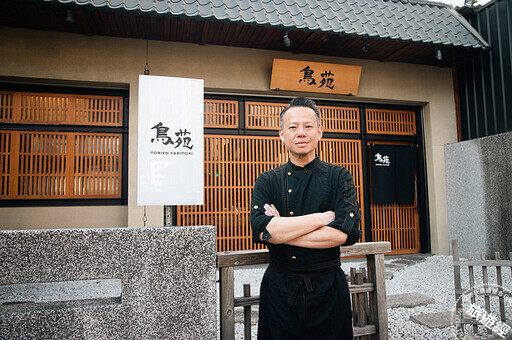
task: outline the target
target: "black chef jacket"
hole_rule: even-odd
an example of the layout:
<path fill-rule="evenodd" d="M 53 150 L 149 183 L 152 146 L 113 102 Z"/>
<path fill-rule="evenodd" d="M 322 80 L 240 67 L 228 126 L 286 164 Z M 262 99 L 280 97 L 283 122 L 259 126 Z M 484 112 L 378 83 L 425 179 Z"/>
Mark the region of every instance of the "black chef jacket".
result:
<path fill-rule="evenodd" d="M 269 249 L 270 265 L 265 274 L 260 288 L 260 312 L 258 334 L 259 339 L 312 339 L 322 335 L 322 339 L 352 339 L 352 331 L 350 299 L 345 276 L 340 267 L 340 254 L 339 247 L 324 249 L 311 249 L 282 244 L 266 243 Z M 317 156 L 313 161 L 303 167 L 299 167 L 290 162 L 279 167 L 260 174 L 255 184 L 251 205 L 251 225 L 254 242 L 263 242 L 258 238 L 273 217 L 265 215 L 264 203 L 273 204 L 283 217 L 304 215 L 318 212 L 335 211 L 335 220 L 328 225 L 344 232 L 348 235 L 346 246 L 355 243 L 361 235 L 359 228 L 360 214 L 353 178 L 346 168 L 323 162 Z"/>

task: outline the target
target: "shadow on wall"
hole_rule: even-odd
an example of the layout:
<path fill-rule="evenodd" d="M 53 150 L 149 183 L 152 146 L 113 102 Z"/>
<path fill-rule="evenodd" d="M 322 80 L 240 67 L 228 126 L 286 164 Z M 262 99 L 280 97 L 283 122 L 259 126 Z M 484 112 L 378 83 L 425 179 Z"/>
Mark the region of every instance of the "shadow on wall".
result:
<path fill-rule="evenodd" d="M 506 254 L 512 251 L 512 183 L 511 179 L 512 167 L 512 132 L 502 134 L 446 145 L 445 149 L 448 219 L 450 239 L 458 239 L 461 256 L 465 256 L 469 253 L 478 256 L 484 252 L 488 258 L 493 257 L 495 252 Z"/>

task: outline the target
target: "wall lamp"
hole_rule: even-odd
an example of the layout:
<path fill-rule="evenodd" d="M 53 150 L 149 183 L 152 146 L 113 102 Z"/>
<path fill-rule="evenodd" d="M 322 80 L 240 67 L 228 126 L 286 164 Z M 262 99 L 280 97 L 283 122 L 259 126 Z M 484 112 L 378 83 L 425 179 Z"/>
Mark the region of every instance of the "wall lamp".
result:
<path fill-rule="evenodd" d="M 69 9 L 67 9 L 66 16 L 66 17 L 65 21 L 69 23 L 73 23 L 75 22 L 72 11 Z"/>
<path fill-rule="evenodd" d="M 290 38 L 289 40 L 288 32 L 285 32 L 284 36 L 283 37 L 283 42 L 286 47 L 289 47 L 291 43 Z"/>
<path fill-rule="evenodd" d="M 438 60 L 442 60 L 442 57 L 443 59 L 442 53 L 440 49 L 436 49 L 436 59 Z"/>
<path fill-rule="evenodd" d="M 364 43 L 362 49 L 363 52 L 368 52 L 369 50 L 369 43 L 368 39 L 364 39 L 363 42 Z"/>

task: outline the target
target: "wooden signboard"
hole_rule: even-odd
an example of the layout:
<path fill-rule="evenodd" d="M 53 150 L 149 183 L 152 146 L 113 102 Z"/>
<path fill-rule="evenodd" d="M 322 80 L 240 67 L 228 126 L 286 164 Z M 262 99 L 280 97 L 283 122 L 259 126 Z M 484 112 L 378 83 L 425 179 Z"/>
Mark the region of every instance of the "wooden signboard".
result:
<path fill-rule="evenodd" d="M 301 61 L 280 59 L 273 59 L 273 65 L 270 86 L 272 90 L 283 90 L 313 92 L 330 93 L 350 95 L 357 95 L 362 67 L 358 66 Z"/>

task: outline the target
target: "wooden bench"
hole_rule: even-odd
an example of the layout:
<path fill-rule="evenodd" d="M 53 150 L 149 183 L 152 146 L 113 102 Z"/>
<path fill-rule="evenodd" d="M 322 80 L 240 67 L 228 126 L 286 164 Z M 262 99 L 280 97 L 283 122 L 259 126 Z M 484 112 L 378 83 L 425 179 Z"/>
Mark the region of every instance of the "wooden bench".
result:
<path fill-rule="evenodd" d="M 367 271 L 357 273 L 351 269 L 352 276 L 349 280 L 349 289 L 351 293 L 354 329 L 354 337 L 371 336 L 378 339 L 388 339 L 388 324 L 385 279 L 384 254 L 391 251 L 390 242 L 368 242 L 340 248 L 342 257 L 365 257 Z M 217 265 L 219 269 L 220 297 L 220 332 L 222 340 L 235 340 L 235 307 L 244 307 L 244 326 L 246 339 L 251 339 L 251 306 L 259 304 L 259 296 L 250 296 L 249 286 L 244 285 L 244 297 L 234 297 L 234 267 L 269 263 L 268 250 L 253 250 L 251 251 L 223 252 L 217 253 Z"/>

